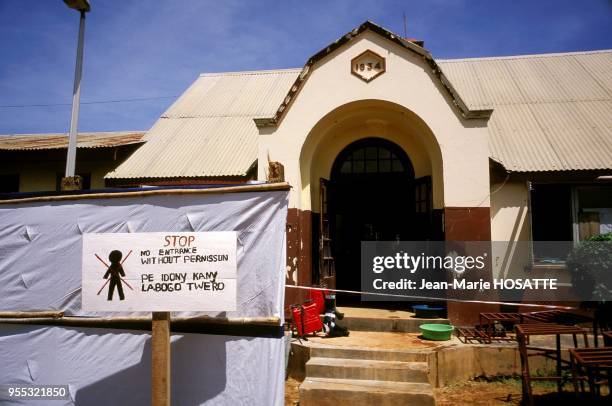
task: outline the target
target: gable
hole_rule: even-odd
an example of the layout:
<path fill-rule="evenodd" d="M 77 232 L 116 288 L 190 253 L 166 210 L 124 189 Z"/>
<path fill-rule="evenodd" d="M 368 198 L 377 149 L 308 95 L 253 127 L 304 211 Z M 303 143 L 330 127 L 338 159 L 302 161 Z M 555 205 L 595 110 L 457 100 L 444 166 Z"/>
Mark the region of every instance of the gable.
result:
<path fill-rule="evenodd" d="M 359 39 L 362 34 L 367 31 L 374 33 L 384 39 L 422 58 L 427 64 L 431 72 L 436 78 L 453 101 L 453 103 L 460 113 L 465 118 L 488 118 L 492 112 L 488 109 L 471 109 L 465 104 L 451 83 L 445 76 L 438 66 L 436 62 L 428 51 L 415 43 L 401 37 L 370 21 L 367 21 L 358 27 L 338 39 L 312 56 L 307 62 L 286 95 L 273 117 L 268 120 L 258 120 L 258 126 L 275 126 L 279 124 L 288 109 L 308 79 L 315 64 L 319 63 L 323 59 L 327 57 L 331 54 Z"/>
<path fill-rule="evenodd" d="M 492 116 L 487 125 L 491 158 L 500 162 L 508 171 L 612 170 L 612 51 L 602 51 L 495 58 L 483 58 L 435 61 L 425 49 L 370 22 L 366 22 L 311 57 L 303 68 L 268 71 L 234 72 L 201 75 L 179 99 L 163 114 L 145 136 L 146 143 L 114 171 L 107 174 L 106 179 L 189 178 L 216 178 L 246 175 L 258 158 L 258 127 L 278 126 L 316 70 L 366 37 L 370 37 L 394 55 L 401 53 L 423 72 L 427 73 L 429 82 L 435 83 L 437 89 L 427 95 L 443 94 L 457 115 L 463 118 Z M 355 80 L 354 86 L 365 94 L 365 86 L 376 87 L 378 81 L 386 81 L 393 77 L 397 86 L 411 75 L 392 66 L 369 84 L 349 73 L 350 60 L 361 53 L 354 49 L 337 68 L 335 74 Z M 323 88 L 328 95 L 333 88 Z"/>

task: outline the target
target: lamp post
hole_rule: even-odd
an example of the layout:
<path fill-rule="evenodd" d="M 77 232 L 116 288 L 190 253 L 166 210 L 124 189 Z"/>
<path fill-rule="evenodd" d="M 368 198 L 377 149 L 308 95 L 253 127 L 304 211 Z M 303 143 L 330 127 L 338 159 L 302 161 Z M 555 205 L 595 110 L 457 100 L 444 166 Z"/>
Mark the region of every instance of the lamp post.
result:
<path fill-rule="evenodd" d="M 82 189 L 82 179 L 75 175 L 76 153 L 79 111 L 80 103 L 80 89 L 82 73 L 83 55 L 85 20 L 85 13 L 90 11 L 91 8 L 88 0 L 63 0 L 68 7 L 80 12 L 80 19 L 76 63 L 75 70 L 70 128 L 67 156 L 65 175 L 61 182 L 61 190 L 78 190 Z"/>

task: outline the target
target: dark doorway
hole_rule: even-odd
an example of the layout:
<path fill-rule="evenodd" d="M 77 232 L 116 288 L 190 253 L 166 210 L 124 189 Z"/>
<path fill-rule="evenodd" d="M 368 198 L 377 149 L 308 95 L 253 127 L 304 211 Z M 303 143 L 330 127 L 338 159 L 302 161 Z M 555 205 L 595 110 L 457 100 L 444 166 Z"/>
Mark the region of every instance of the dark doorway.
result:
<path fill-rule="evenodd" d="M 377 241 L 422 240 L 426 239 L 431 208 L 431 183 L 429 177 L 415 181 L 414 169 L 408 155 L 397 145 L 381 138 L 368 138 L 350 144 L 339 154 L 334 163 L 327 192 L 328 205 L 329 235 L 335 270 L 335 284 L 338 289 L 359 291 L 361 283 L 360 272 L 360 259 L 361 241 Z M 356 304 L 360 302 L 359 296 L 338 294 L 339 304 Z"/>

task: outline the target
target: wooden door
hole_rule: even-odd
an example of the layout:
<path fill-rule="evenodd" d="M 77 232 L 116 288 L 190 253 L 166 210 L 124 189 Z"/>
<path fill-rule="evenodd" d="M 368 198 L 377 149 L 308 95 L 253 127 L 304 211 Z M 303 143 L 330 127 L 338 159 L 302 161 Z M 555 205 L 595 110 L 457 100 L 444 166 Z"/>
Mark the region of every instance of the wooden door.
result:
<path fill-rule="evenodd" d="M 319 211 L 320 215 L 319 234 L 319 283 L 324 286 L 334 289 L 336 285 L 335 280 L 336 276 L 335 269 L 335 263 L 332 251 L 330 233 L 329 195 L 330 189 L 330 181 L 321 177 L 320 182 Z"/>

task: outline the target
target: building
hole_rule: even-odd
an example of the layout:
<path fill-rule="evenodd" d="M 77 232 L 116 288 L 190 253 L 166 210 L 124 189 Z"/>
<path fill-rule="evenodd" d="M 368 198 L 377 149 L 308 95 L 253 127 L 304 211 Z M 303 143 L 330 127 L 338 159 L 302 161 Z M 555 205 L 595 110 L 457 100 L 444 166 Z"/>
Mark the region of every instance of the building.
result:
<path fill-rule="evenodd" d="M 6 135 L 0 136 L 0 193 L 60 191 L 60 179 L 64 176 L 68 139 L 67 134 L 24 134 L 22 135 Z M 84 189 L 100 189 L 105 187 L 104 176 L 127 158 L 142 142 L 144 132 L 131 132 L 79 133 L 77 145 L 77 173 L 82 176 Z"/>
<path fill-rule="evenodd" d="M 359 289 L 358 253 L 360 240 L 452 240 L 508 242 L 493 260 L 493 275 L 518 277 L 535 271 L 539 277 L 565 274 L 563 263 L 546 251 L 508 256 L 514 242 L 534 240 L 575 240 L 612 229 L 612 50 L 555 54 L 451 60 L 435 60 L 419 41 L 405 39 L 368 21 L 313 55 L 301 69 L 202 74 L 143 137 L 144 144 L 105 177 L 107 186 L 237 183 L 268 180 L 270 168 L 282 168 L 284 179 L 292 185 L 287 223 L 288 250 L 287 283 L 307 286 L 325 280 L 341 289 Z M 475 305 L 451 305 L 448 317 L 457 321 L 479 309 Z"/>

